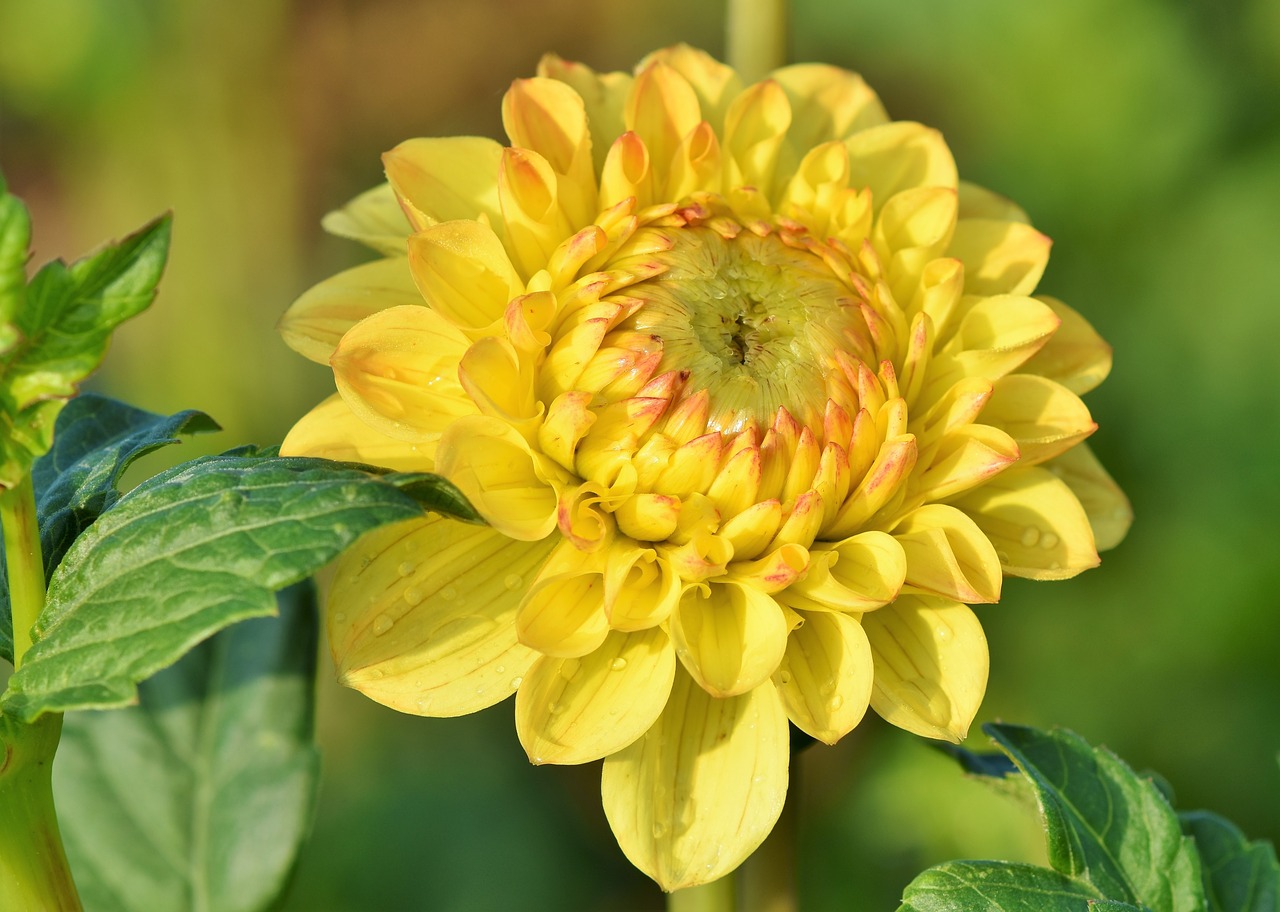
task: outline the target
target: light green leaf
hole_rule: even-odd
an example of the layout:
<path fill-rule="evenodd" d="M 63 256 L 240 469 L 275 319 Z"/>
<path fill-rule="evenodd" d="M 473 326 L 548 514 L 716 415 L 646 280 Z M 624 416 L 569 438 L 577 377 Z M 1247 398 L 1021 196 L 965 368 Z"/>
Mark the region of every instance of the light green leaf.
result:
<path fill-rule="evenodd" d="M 147 307 L 152 301 L 167 258 L 171 220 L 165 215 L 119 242 L 109 245 L 68 267 L 59 260 L 47 264 L 34 276 L 12 321 L 22 336 L 0 362 L 0 432 L 3 436 L 0 458 L 0 487 L 11 487 L 51 442 L 53 422 L 63 401 L 75 394 L 78 384 L 100 364 L 112 330 Z"/>
<path fill-rule="evenodd" d="M 1250 842 L 1234 824 L 1218 815 L 1201 811 L 1180 814 L 1183 831 L 1194 838 L 1201 860 L 1205 891 L 1211 912 L 1278 912 L 1280 908 L 1280 869 L 1273 846 L 1265 841 Z"/>
<path fill-rule="evenodd" d="M 1088 885 L 1051 870 L 1030 865 L 987 861 L 956 861 L 935 866 L 922 873 L 906 887 L 899 912 L 1089 912 L 1100 898 L 1098 893 Z M 1121 904 L 1114 908 L 1131 910 L 1136 907 Z"/>
<path fill-rule="evenodd" d="M 0 357 L 9 351 L 18 340 L 19 334 L 13 323 L 16 314 L 21 310 L 25 294 L 26 277 L 25 272 L 30 240 L 30 217 L 21 200 L 9 194 L 2 174 L 0 174 Z"/>
<path fill-rule="evenodd" d="M 255 912 L 269 907 L 285 886 L 311 817 L 319 759 L 312 741 L 317 625 L 312 586 L 304 583 L 280 593 L 280 617 L 255 619 L 220 632 L 188 653 L 182 660 L 139 686 L 140 705 L 119 711 L 68 714 L 54 769 L 62 834 L 85 907 L 96 912 Z"/>
<path fill-rule="evenodd" d="M 1199 859 L 1192 841 L 1182 835 L 1176 815 L 1160 791 L 1150 781 L 1139 778 L 1123 761 L 1105 749 L 1095 749 L 1074 733 L 1061 730 L 1049 732 L 1014 725 L 990 724 L 983 729 L 1004 749 L 1033 784 L 1045 819 L 1051 864 L 1058 872 L 1093 884 L 1101 898 L 1149 907 L 1156 912 L 1201 912 L 1207 908 L 1200 880 Z"/>
<path fill-rule="evenodd" d="M 57 418 L 53 448 L 34 462 L 32 470 L 46 579 L 50 577 L 75 538 L 119 498 L 117 486 L 121 474 L 135 459 L 157 448 L 176 442 L 179 434 L 218 430 L 217 424 L 201 412 L 185 411 L 169 417 L 152 414 L 106 397 L 86 393 L 72 400 Z M 12 662 L 12 637 L 9 600 L 3 561 L 0 561 L 0 655 Z"/>
<path fill-rule="evenodd" d="M 309 576 L 371 528 L 421 515 L 424 509 L 450 511 L 465 499 L 443 478 L 424 475 L 376 475 L 362 469 L 318 459 L 273 457 L 243 452 L 199 459 L 154 476 L 127 494 L 74 542 L 50 581 L 47 604 L 34 629 L 35 642 L 0 703 L 5 711 L 29 721 L 44 712 L 113 707 L 134 702 L 137 683 L 174 662 L 195 644 L 230 623 L 274 612 L 272 592 Z M 469 520 L 476 515 L 469 510 L 453 514 Z"/>

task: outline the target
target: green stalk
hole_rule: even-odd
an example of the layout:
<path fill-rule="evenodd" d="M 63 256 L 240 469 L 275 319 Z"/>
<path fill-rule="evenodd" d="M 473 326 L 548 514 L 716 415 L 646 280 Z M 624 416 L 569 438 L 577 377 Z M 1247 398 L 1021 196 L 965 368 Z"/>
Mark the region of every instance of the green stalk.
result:
<path fill-rule="evenodd" d="M 739 868 L 741 899 L 740 912 L 796 912 L 796 808 L 800 799 L 797 779 L 799 756 L 793 756 L 787 798 L 778 821 L 764 842 Z"/>
<path fill-rule="evenodd" d="M 14 647 L 14 668 L 20 667 L 23 657 L 32 644 L 31 629 L 44 605 L 45 595 L 45 583 L 33 485 L 30 476 L 26 475 L 18 485 L 0 495 L 0 524 L 3 530 L 12 616 L 12 631 Z"/>
<path fill-rule="evenodd" d="M 57 823 L 52 787 L 52 767 L 62 728 L 62 715 L 49 713 L 30 725 L 0 714 L 0 908 L 8 912 L 80 912 L 82 907 L 70 872 Z M 3 529 L 13 627 L 14 665 L 17 669 L 32 644 L 30 631 L 44 605 L 45 585 L 33 487 L 29 474 L 15 487 L 0 495 L 0 523 Z"/>
<path fill-rule="evenodd" d="M 786 62 L 788 37 L 788 0 L 729 0 L 727 23 L 727 62 L 739 72 L 747 83 L 755 82 Z"/>
<path fill-rule="evenodd" d="M 735 905 L 734 884 L 735 876 L 730 874 L 715 881 L 698 886 L 679 890 L 667 895 L 667 912 L 734 912 Z"/>

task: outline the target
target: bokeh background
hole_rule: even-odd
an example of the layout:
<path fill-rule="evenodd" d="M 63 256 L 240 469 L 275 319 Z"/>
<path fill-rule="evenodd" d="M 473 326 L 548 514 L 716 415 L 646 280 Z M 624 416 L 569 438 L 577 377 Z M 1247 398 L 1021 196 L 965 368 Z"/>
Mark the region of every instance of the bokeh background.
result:
<path fill-rule="evenodd" d="M 1138 519 L 1128 540 L 1096 570 L 1068 583 L 1009 583 L 1001 605 L 979 609 L 992 646 L 992 681 L 981 718 L 1067 726 L 1168 777 L 1183 807 L 1208 807 L 1236 819 L 1252 837 L 1280 838 L 1280 272 L 1280 4 L 1272 0 L 915 0 L 795 0 L 792 59 L 821 59 L 863 72 L 894 116 L 941 127 L 965 176 L 1018 200 L 1056 244 L 1042 287 L 1085 313 L 1117 350 L 1112 378 L 1087 399 L 1101 427 L 1092 444 L 1132 498 Z M 602 69 L 626 68 L 651 48 L 681 40 L 723 53 L 723 5 L 682 0 L 366 0 L 0 0 L 0 167 L 34 213 L 36 260 L 78 255 L 170 208 L 177 214 L 172 261 L 155 307 L 120 331 L 95 387 L 157 412 L 200 407 L 224 424 L 224 434 L 185 445 L 184 458 L 246 442 L 278 443 L 294 419 L 332 388 L 326 371 L 288 352 L 272 329 L 287 303 L 314 282 L 369 255 L 319 231 L 320 216 L 380 179 L 379 154 L 408 136 L 471 133 L 500 137 L 499 97 L 549 49 Z M 313 834 L 285 909 L 308 911 L 661 909 L 662 895 L 623 861 L 599 811 L 598 767 L 532 769 L 516 743 L 508 704 L 463 720 L 423 720 L 394 714 L 336 686 L 323 661 L 318 727 L 325 768 Z M 836 748 L 813 747 L 801 759 L 800 889 L 803 909 L 892 910 L 903 885 L 923 866 L 954 857 L 1042 858 L 1032 812 L 972 780 L 923 743 L 870 719 Z"/>

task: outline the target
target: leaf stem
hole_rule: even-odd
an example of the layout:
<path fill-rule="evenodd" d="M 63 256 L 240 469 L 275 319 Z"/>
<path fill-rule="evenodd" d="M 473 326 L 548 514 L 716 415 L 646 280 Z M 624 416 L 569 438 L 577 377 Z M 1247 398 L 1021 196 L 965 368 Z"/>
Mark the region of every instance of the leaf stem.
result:
<path fill-rule="evenodd" d="M 31 725 L 0 715 L 0 908 L 10 912 L 79 912 L 82 908 L 63 848 L 55 814 L 51 779 L 53 760 L 62 729 L 62 715 L 47 714 Z"/>
<path fill-rule="evenodd" d="M 797 908 L 795 867 L 796 857 L 796 808 L 800 799 L 798 777 L 799 757 L 793 755 L 787 797 L 780 816 L 769 836 L 743 864 L 738 870 L 742 901 L 739 912 L 794 912 Z"/>
<path fill-rule="evenodd" d="M 33 484 L 29 474 L 25 474 L 16 486 L 0 494 L 0 521 L 3 531 L 12 617 L 12 632 L 15 670 L 20 667 L 25 654 L 32 644 L 31 631 L 43 607 L 45 599 L 45 582 Z"/>
<path fill-rule="evenodd" d="M 731 874 L 712 882 L 676 891 L 667 895 L 667 912 L 734 912 L 735 906 L 734 875 Z"/>
<path fill-rule="evenodd" d="M 786 62 L 788 37 L 788 0 L 729 0 L 727 19 L 727 56 L 729 64 L 737 70 L 747 82 L 755 82 Z"/>

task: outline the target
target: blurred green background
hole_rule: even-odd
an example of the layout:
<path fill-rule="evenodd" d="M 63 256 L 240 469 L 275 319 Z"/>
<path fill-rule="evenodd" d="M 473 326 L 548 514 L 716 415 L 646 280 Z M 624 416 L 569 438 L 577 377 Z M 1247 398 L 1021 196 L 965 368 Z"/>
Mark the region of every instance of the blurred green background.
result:
<path fill-rule="evenodd" d="M 1113 376 L 1087 399 L 1101 427 L 1092 443 L 1132 498 L 1138 519 L 1128 540 L 1096 570 L 1065 584 L 1009 584 L 1001 605 L 979 610 L 992 647 L 992 681 L 981 718 L 1066 726 L 1169 778 L 1183 807 L 1206 806 L 1236 819 L 1252 837 L 1280 838 L 1280 467 L 1280 3 L 1270 0 L 833 1 L 795 0 L 792 59 L 831 61 L 863 73 L 895 116 L 941 127 L 965 176 L 1018 200 L 1056 244 L 1042 287 L 1085 313 L 1117 350 Z M 36 261 L 79 254 L 169 208 L 177 213 L 172 261 L 154 309 L 120 331 L 96 388 L 158 412 L 200 407 L 225 424 L 225 434 L 184 446 L 183 457 L 247 442 L 278 442 L 294 419 L 332 388 L 327 372 L 286 351 L 272 329 L 283 308 L 310 284 L 368 255 L 319 231 L 320 215 L 380 180 L 379 153 L 411 135 L 500 134 L 499 98 L 548 49 L 603 69 L 627 68 L 651 48 L 683 40 L 722 54 L 722 5 L 675 0 L 639 2 L 262 0 L 0 0 L 0 166 L 34 213 Z M 394 714 L 339 688 L 323 673 L 318 730 L 326 764 L 315 825 L 287 910 L 661 909 L 662 895 L 620 857 L 599 810 L 598 767 L 532 769 L 515 740 L 508 704 L 463 720 L 423 720 Z M 908 879 L 928 864 L 955 857 L 1041 858 L 1038 830 L 1029 811 L 962 775 L 923 743 L 871 719 L 836 748 L 813 747 L 801 759 L 800 883 L 803 909 L 890 910 Z"/>

